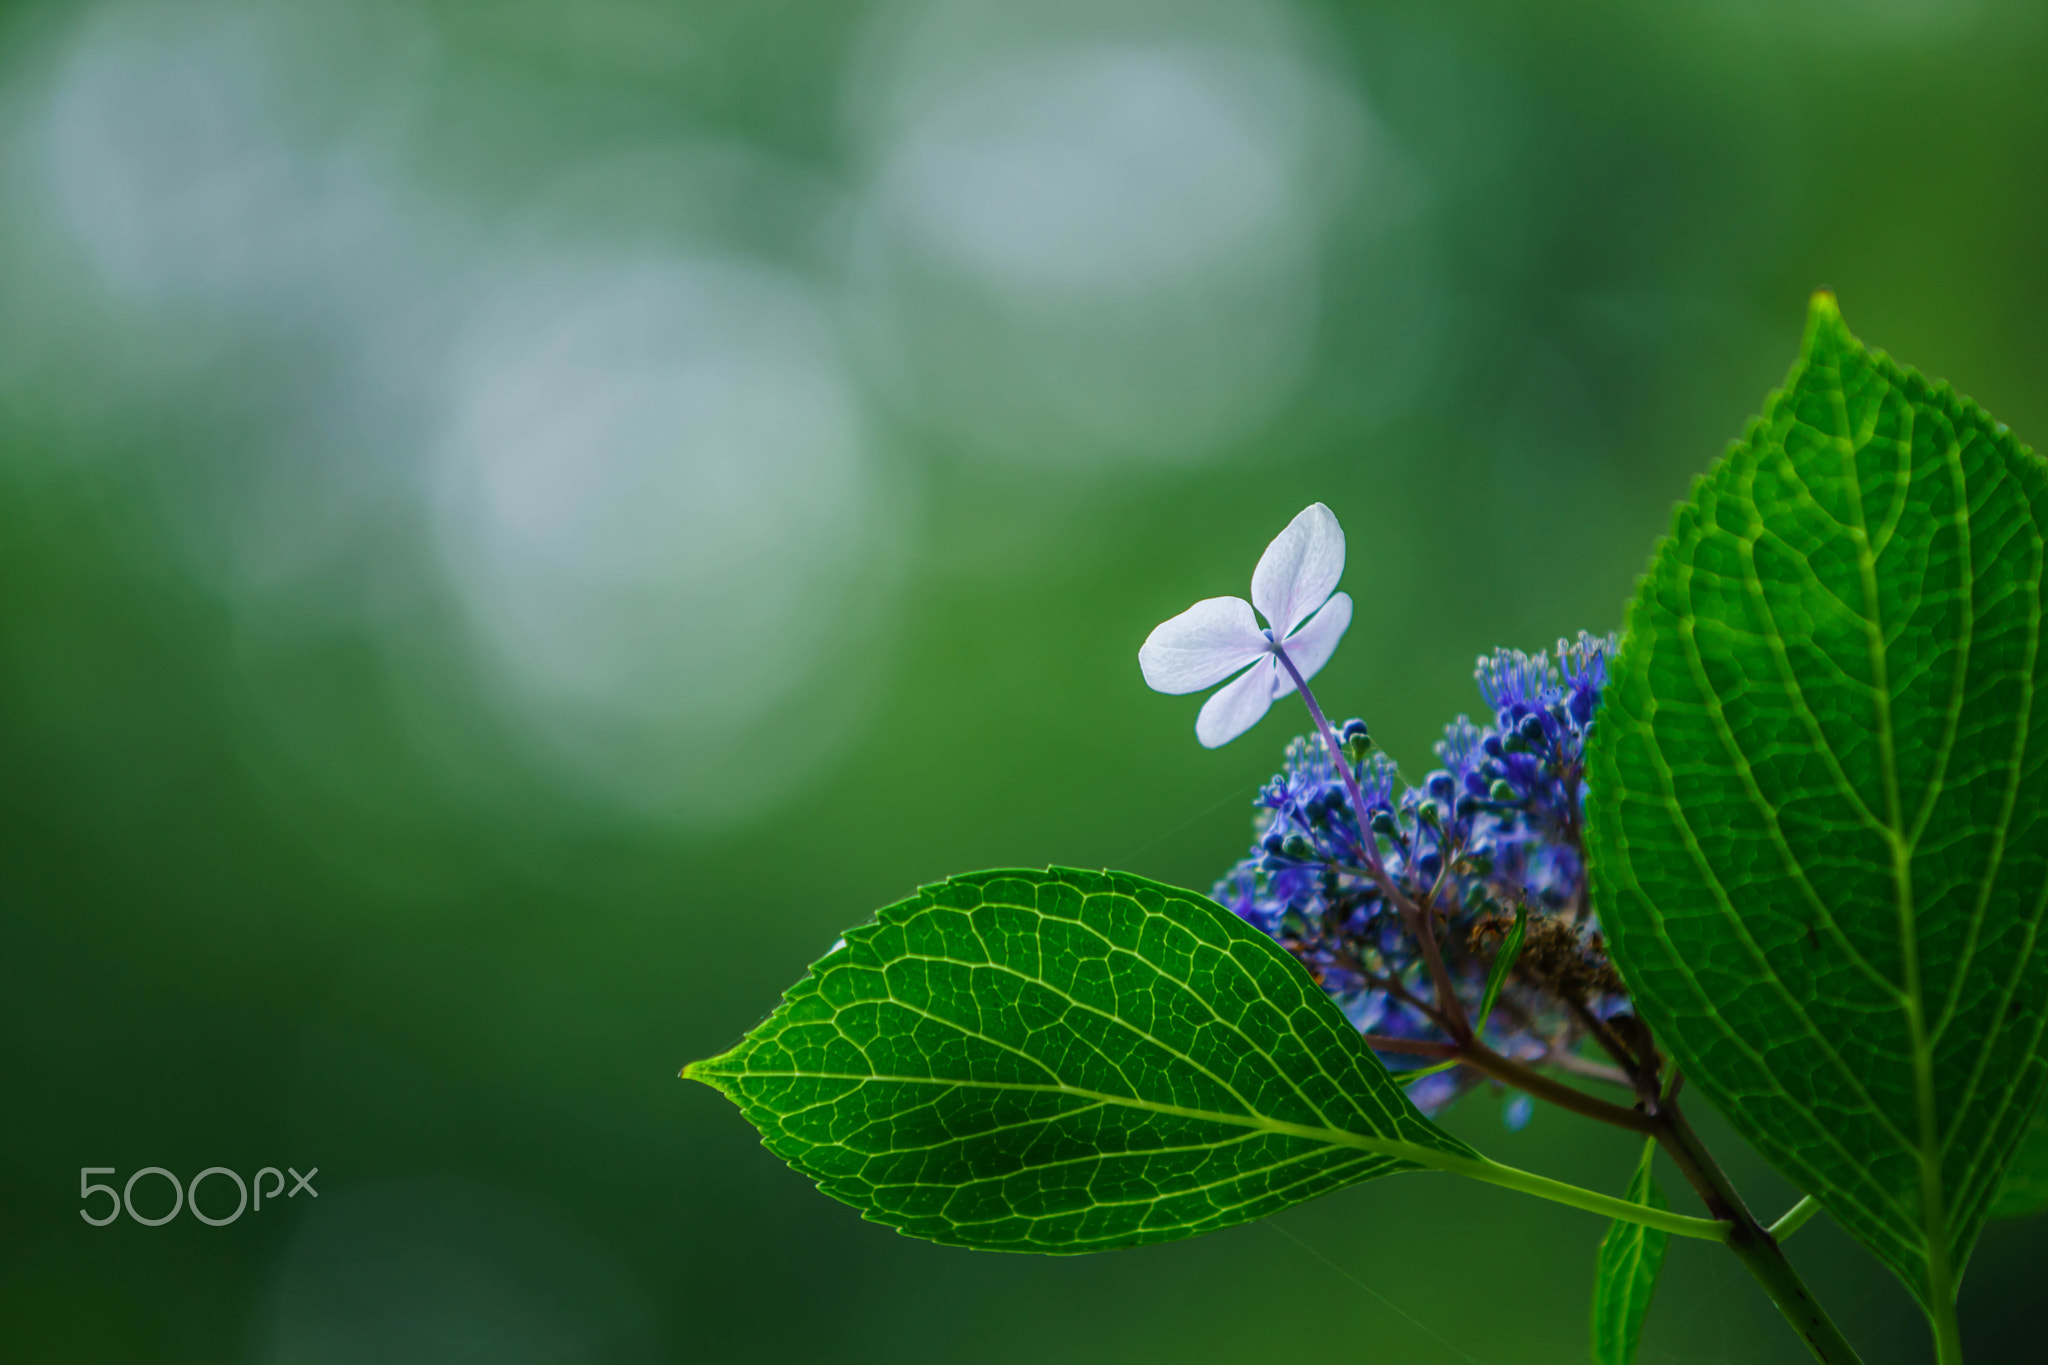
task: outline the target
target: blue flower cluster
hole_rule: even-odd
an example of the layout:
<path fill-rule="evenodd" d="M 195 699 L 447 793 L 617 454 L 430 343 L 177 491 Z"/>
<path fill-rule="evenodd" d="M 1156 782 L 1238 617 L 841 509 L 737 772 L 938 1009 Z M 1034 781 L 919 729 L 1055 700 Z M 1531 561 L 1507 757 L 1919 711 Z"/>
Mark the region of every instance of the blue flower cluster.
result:
<path fill-rule="evenodd" d="M 1503 649 L 1478 660 L 1477 683 L 1493 719 L 1486 727 L 1459 715 L 1434 748 L 1443 765 L 1412 786 L 1384 754 L 1374 753 L 1363 721 L 1347 721 L 1339 738 L 1364 799 L 1368 826 L 1362 829 L 1334 756 L 1319 735 L 1291 740 L 1280 772 L 1255 799 L 1257 844 L 1215 887 L 1216 898 L 1297 956 L 1367 1036 L 1418 1043 L 1449 1042 L 1421 946 L 1375 874 L 1374 865 L 1431 925 L 1448 974 L 1468 1017 L 1483 1003 L 1489 968 L 1519 910 L 1528 916 L 1515 969 L 1486 1019 L 1472 1021 L 1489 1047 L 1528 1063 L 1567 1056 L 1584 1036 L 1586 1021 L 1625 1012 L 1628 1004 L 1587 904 L 1583 842 L 1584 748 L 1617 640 L 1583 633 L 1545 655 Z M 1466 1068 L 1429 1068 L 1427 1056 L 1381 1050 L 1394 1070 L 1428 1067 L 1409 1094 L 1431 1113 L 1480 1079 Z"/>

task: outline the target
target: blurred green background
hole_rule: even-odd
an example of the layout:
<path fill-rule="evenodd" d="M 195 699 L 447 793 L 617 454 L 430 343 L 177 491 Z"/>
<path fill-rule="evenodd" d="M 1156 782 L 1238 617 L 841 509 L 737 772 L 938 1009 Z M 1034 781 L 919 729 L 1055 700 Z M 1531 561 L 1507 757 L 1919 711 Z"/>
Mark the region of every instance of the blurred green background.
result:
<path fill-rule="evenodd" d="M 0 9 L 0 1201 L 0 1359 L 37 1362 L 1514 1361 L 1582 1360 L 1597 1221 L 1495 1190 L 1422 1175 L 1366 1186 L 1251 1227 L 1158 1249 L 1063 1261 L 939 1250 L 862 1223 L 766 1155 L 734 1111 L 676 1070 L 731 1043 L 843 929 L 927 880 L 988 865 L 1106 864 L 1205 889 L 1248 842 L 1249 799 L 1299 720 L 1286 709 L 1219 753 L 1193 743 L 1194 699 L 1147 693 L 1133 655 L 1150 627 L 1198 597 L 1243 592 L 1258 551 L 1310 500 L 1344 520 L 1358 618 L 1318 690 L 1413 762 L 1472 693 L 1474 654 L 1611 626 L 1672 505 L 1786 370 L 1811 288 L 1836 287 L 1852 327 L 2048 442 L 2048 12 L 1993 0 L 1328 4 L 1274 0 L 595 0 L 178 2 Z M 318 1166 L 316 1190 L 221 1226 L 84 1226 L 73 1178 L 85 1167 Z M 1730 1257 L 1676 1245 L 1641 1352 L 1647 1362 L 1799 1361 L 1804 1354 Z M 1905 1293 L 1823 1218 L 1793 1253 L 1873 1365 L 1931 1358 Z M 2048 1225 L 1993 1226 L 1962 1296 L 1974 1360 L 2032 1358 Z M 1512 1134 L 1484 1092 L 1450 1122 L 1499 1159 L 1618 1192 L 1633 1143 L 1552 1111 Z M 1791 1196 L 1716 1124 L 1729 1165 L 1763 1210 Z"/>

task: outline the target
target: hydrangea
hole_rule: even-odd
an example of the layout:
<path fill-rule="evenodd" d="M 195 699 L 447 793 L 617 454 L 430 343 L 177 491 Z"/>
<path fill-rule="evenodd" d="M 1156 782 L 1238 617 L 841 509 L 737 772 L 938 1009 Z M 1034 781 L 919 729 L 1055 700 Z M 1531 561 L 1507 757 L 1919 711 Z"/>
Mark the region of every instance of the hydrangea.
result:
<path fill-rule="evenodd" d="M 1195 733 L 1204 747 L 1217 748 L 1251 729 L 1275 702 L 1300 686 L 1307 700 L 1306 682 L 1329 660 L 1352 618 L 1350 596 L 1335 590 L 1345 565 L 1345 538 L 1335 515 L 1317 502 L 1300 512 L 1269 545 L 1253 571 L 1250 603 L 1232 596 L 1202 600 L 1154 629 L 1138 652 L 1141 672 L 1152 689 L 1174 695 L 1204 690 L 1234 675 L 1234 679 L 1211 696 L 1198 715 Z"/>
<path fill-rule="evenodd" d="M 1386 883 L 1430 920 L 1451 983 L 1483 1042 L 1512 1059 L 1573 1065 L 1586 1031 L 1629 1010 L 1588 903 L 1582 833 L 1585 798 L 1583 755 L 1616 639 L 1583 633 L 1548 654 L 1501 650 L 1478 660 L 1476 682 L 1491 713 L 1489 724 L 1457 716 L 1434 748 L 1441 765 L 1413 785 L 1371 743 L 1363 721 L 1347 721 L 1340 733 L 1342 760 L 1316 735 L 1290 741 L 1280 771 L 1256 798 L 1256 846 L 1216 884 L 1215 897 L 1302 961 L 1395 1070 L 1426 1068 L 1409 1093 L 1429 1113 L 1479 1080 L 1476 1071 L 1431 1067 L 1428 1044 L 1449 1044 L 1422 949 Z M 1490 967 L 1519 911 L 1528 917 L 1516 966 L 1486 1018 L 1478 1019 Z M 1338 763 L 1349 764 L 1371 826 L 1362 830 Z"/>

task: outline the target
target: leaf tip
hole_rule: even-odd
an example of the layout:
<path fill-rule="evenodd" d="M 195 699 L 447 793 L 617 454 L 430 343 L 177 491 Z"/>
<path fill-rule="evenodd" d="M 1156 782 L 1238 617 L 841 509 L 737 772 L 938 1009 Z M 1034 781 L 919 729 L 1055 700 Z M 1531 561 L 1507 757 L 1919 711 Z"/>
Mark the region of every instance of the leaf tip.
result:
<path fill-rule="evenodd" d="M 726 1078 L 717 1065 L 726 1058 L 722 1056 L 687 1063 L 678 1074 L 681 1079 L 694 1080 L 722 1093 L 726 1093 Z"/>
<path fill-rule="evenodd" d="M 1830 290 L 1824 288 L 1816 291 L 1811 297 L 1802 350 L 1803 355 L 1810 357 L 1827 342 L 1838 348 L 1851 343 L 1835 294 Z"/>

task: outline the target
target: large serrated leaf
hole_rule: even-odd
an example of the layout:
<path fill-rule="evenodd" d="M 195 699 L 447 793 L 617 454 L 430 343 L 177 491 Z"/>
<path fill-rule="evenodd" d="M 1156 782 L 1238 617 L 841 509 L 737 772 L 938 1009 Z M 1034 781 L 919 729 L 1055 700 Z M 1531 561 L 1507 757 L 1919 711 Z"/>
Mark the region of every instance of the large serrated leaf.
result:
<path fill-rule="evenodd" d="M 2048 948 L 2039 932 L 2048 890 L 2048 715 L 2043 715 L 2042 582 L 2048 486 L 2041 463 L 1972 402 L 1859 345 L 1825 294 L 1815 299 L 1803 355 L 1764 416 L 1695 488 L 1637 593 L 1591 746 L 1590 860 L 1601 921 L 1639 1006 L 1692 1080 L 1782 1171 L 1897 1272 L 1930 1311 L 1944 1311 L 2047 1077 L 2040 1044 L 2048 1009 Z"/>
<path fill-rule="evenodd" d="M 1167 1240 L 1247 1221 L 1348 1184 L 1417 1167 L 1491 1166 L 1418 1113 L 1327 995 L 1272 941 L 1208 899 L 1129 875 L 1054 869 L 987 872 L 951 879 L 887 909 L 814 967 L 771 1016 L 731 1052 L 685 1070 L 733 1099 L 773 1152 L 872 1219 L 934 1241 L 996 1249 L 1072 1254 Z"/>

